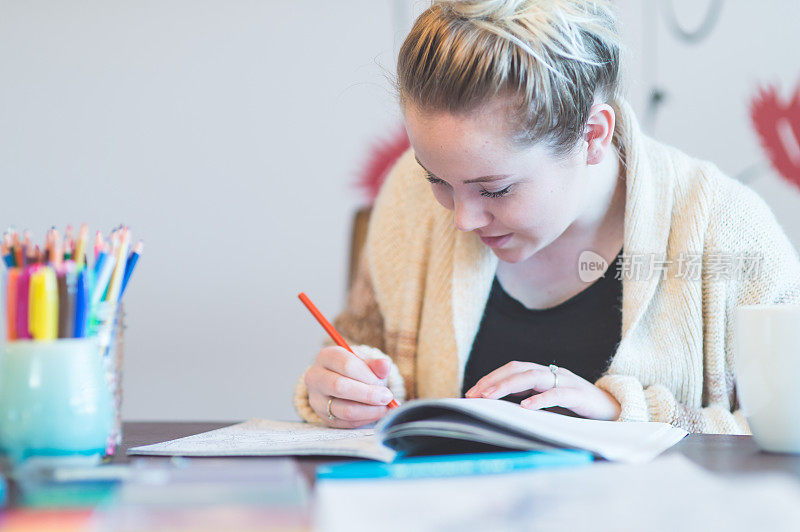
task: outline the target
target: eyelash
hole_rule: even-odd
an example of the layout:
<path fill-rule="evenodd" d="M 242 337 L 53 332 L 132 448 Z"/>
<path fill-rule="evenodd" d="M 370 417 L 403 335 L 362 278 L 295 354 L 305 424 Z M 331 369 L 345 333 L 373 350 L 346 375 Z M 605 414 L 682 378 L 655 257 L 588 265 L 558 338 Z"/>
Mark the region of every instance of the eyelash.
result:
<path fill-rule="evenodd" d="M 512 185 L 510 185 L 499 191 L 489 191 L 484 189 L 480 192 L 481 196 L 489 198 L 496 199 L 503 197 L 509 193 L 511 189 Z M 430 183 L 435 184 L 445 184 L 445 182 L 440 179 L 435 177 L 429 173 L 427 175 L 427 179 Z"/>
<path fill-rule="evenodd" d="M 495 199 L 503 197 L 509 193 L 512 185 L 510 185 L 501 190 L 492 192 L 493 191 L 482 190 L 481 193 L 482 196 Z"/>

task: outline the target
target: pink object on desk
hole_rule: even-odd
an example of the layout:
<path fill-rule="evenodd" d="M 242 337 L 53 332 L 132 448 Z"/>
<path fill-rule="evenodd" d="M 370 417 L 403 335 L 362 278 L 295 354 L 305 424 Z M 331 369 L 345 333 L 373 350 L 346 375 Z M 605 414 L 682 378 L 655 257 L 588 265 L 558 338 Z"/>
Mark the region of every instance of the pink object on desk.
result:
<path fill-rule="evenodd" d="M 30 333 L 28 324 L 29 304 L 29 297 L 30 275 L 32 268 L 24 267 L 20 273 L 17 282 L 16 324 L 16 338 L 21 339 L 28 339 L 32 338 Z"/>

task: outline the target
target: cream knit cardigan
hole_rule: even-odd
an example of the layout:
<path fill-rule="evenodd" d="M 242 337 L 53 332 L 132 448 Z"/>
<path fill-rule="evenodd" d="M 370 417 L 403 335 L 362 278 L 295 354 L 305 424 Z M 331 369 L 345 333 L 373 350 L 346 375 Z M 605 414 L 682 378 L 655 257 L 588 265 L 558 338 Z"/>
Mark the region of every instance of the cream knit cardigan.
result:
<path fill-rule="evenodd" d="M 722 174 L 714 165 L 699 161 L 642 135 L 630 106 L 624 103 L 619 110 L 626 171 L 626 203 L 624 221 L 624 248 L 627 255 L 654 256 L 668 268 L 664 275 L 622 277 L 622 337 L 608 370 L 595 384 L 613 395 L 621 403 L 620 421 L 662 421 L 699 433 L 749 433 L 747 422 L 737 402 L 732 344 L 732 319 L 734 308 L 741 305 L 800 302 L 800 265 L 797 254 L 764 201 L 744 185 Z M 436 203 L 421 168 L 409 150 L 396 164 L 377 198 L 371 218 L 364 257 L 346 309 L 335 323 L 352 342 L 370 345 L 373 349 L 358 348 L 365 357 L 386 353 L 394 362 L 390 384 L 397 398 L 459 397 L 464 369 L 483 314 L 497 266 L 496 256 L 473 234 L 455 230 L 452 213 Z M 760 259 L 757 276 L 712 275 L 717 256 L 746 254 Z M 694 280 L 677 277 L 676 268 L 682 254 L 702 254 L 703 276 Z M 295 392 L 295 406 L 306 420 L 319 420 L 308 404 L 307 391 L 301 377 Z"/>

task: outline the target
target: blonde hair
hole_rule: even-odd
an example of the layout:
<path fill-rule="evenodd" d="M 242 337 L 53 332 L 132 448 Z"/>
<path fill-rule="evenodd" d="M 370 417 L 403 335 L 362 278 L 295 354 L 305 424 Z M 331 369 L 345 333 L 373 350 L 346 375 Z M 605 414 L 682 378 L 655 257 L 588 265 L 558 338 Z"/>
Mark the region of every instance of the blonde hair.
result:
<path fill-rule="evenodd" d="M 418 17 L 400 50 L 397 65 L 397 82 L 401 105 L 411 103 L 424 111 L 445 111 L 455 114 L 470 113 L 497 96 L 511 96 L 513 140 L 523 144 L 544 142 L 559 154 L 571 152 L 581 137 L 596 97 L 618 109 L 620 77 L 620 42 L 615 11 L 608 0 L 434 0 L 431 6 Z"/>

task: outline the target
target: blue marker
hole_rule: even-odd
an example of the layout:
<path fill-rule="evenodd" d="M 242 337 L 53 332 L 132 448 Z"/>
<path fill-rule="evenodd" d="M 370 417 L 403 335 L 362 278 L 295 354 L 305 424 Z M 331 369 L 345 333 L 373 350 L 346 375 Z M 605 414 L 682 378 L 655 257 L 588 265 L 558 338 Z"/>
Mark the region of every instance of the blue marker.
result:
<path fill-rule="evenodd" d="M 90 302 L 90 295 L 88 274 L 86 268 L 82 268 L 78 273 L 76 288 L 75 311 L 74 338 L 80 338 L 85 337 L 88 323 L 89 311 L 91 307 Z"/>
<path fill-rule="evenodd" d="M 587 465 L 592 463 L 594 457 L 591 452 L 580 450 L 555 449 L 542 451 L 508 452 L 426 456 L 401 458 L 392 463 L 385 463 L 373 461 L 357 461 L 340 464 L 329 464 L 318 467 L 316 473 L 317 479 L 422 478 L 435 478 L 487 474 L 497 474 L 517 471 L 558 467 Z"/>

